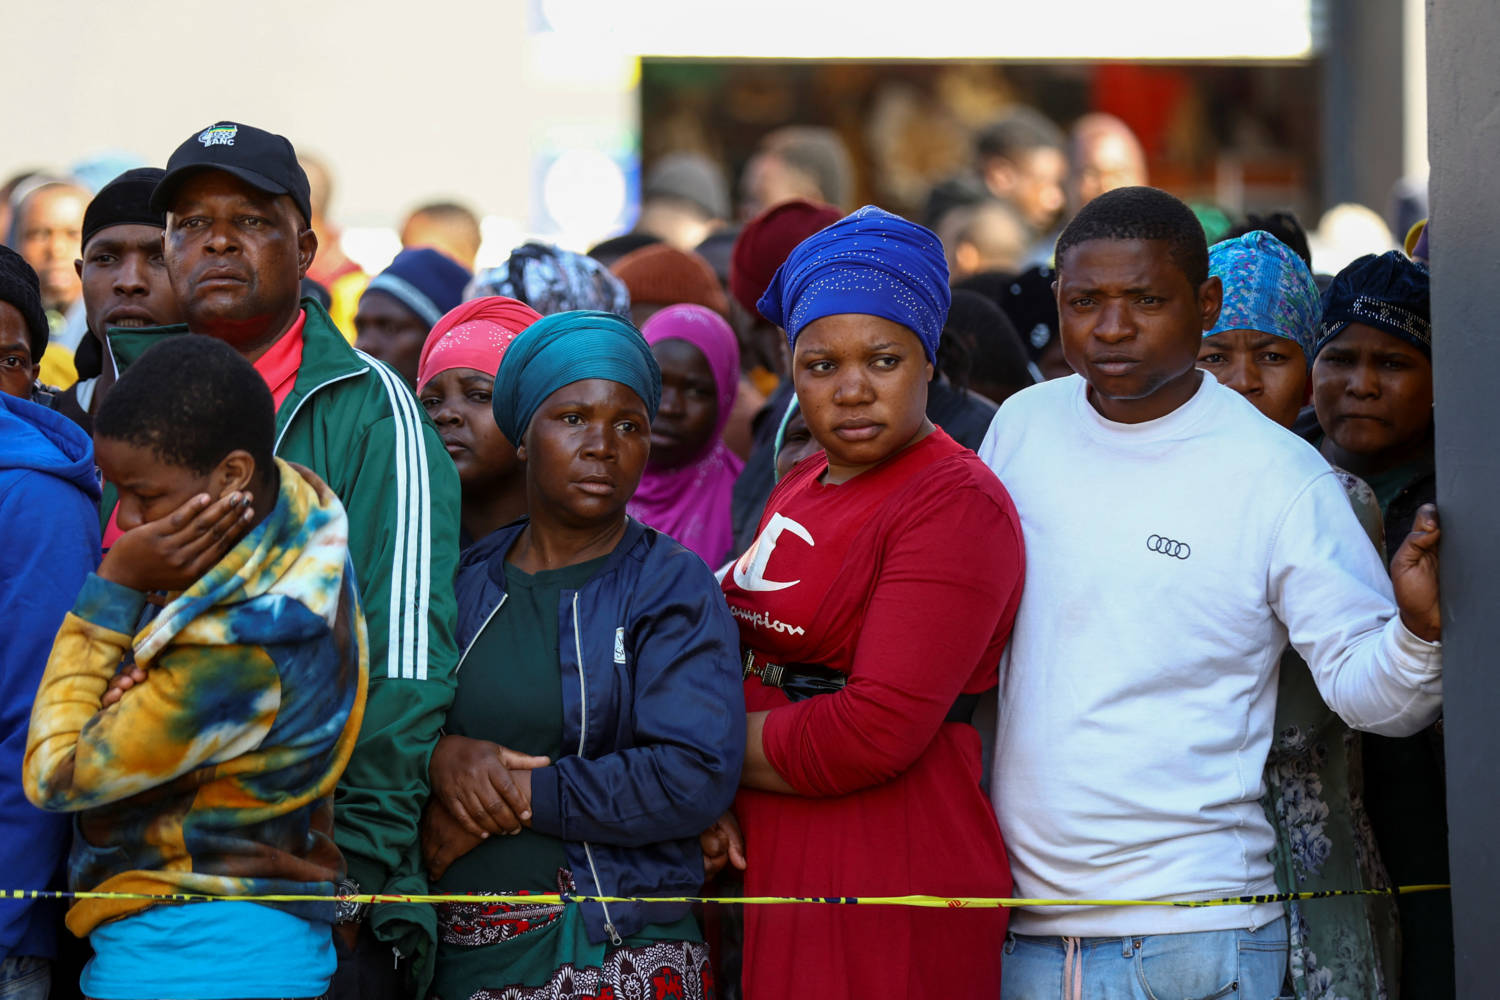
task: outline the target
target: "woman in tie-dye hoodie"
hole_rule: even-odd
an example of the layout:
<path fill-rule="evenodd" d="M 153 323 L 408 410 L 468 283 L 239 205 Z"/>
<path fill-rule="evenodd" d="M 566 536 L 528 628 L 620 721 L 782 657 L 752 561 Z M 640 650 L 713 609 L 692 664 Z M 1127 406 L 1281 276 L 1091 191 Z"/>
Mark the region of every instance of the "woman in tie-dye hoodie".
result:
<path fill-rule="evenodd" d="M 333 791 L 351 752 L 363 713 L 368 657 L 365 629 L 347 560 L 347 517 L 329 487 L 307 470 L 270 457 L 271 397 L 253 368 L 225 345 L 205 337 L 183 337 L 153 347 L 122 377 L 96 418 L 96 460 L 121 493 L 120 524 L 127 531 L 88 580 L 58 634 L 34 705 L 24 768 L 27 797 L 44 809 L 78 814 L 68 878 L 74 891 L 225 896 L 284 894 L 332 896 L 345 865 L 333 838 Z M 265 905 L 243 902 L 158 904 L 137 900 L 78 900 L 68 912 L 68 928 L 92 939 L 97 957 L 83 976 L 84 992 L 102 999 L 318 996 L 332 973 L 334 900 L 324 904 Z M 165 607 L 141 627 L 149 590 L 166 589 Z M 171 403 L 162 402 L 161 379 L 175 380 Z"/>

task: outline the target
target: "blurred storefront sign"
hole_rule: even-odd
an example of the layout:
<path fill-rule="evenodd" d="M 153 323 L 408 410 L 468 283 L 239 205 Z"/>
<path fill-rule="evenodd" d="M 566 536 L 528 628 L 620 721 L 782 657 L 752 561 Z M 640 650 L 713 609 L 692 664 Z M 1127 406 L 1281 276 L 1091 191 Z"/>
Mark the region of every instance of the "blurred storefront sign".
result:
<path fill-rule="evenodd" d="M 641 55 L 722 59 L 919 59 L 1124 60 L 1296 60 L 1316 55 L 1322 0 L 1261 0 L 1252 4 L 1206 4 L 1199 0 L 1154 0 L 1150 3 L 1122 3 L 1117 0 L 1055 0 L 1045 3 L 996 2 L 981 4 L 968 0 L 925 0 L 917 5 L 879 0 L 858 4 L 840 0 L 761 0 L 755 3 L 707 4 L 694 0 L 533 0 L 531 30 L 598 39 L 619 50 Z"/>

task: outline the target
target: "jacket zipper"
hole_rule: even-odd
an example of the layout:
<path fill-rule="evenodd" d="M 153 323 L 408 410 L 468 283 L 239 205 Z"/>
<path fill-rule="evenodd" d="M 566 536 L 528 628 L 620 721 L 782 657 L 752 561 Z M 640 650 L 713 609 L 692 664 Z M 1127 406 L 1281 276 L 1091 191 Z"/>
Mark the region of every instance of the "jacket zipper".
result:
<path fill-rule="evenodd" d="M 578 611 L 578 594 L 575 590 L 572 601 L 572 620 L 575 639 L 575 650 L 578 666 L 581 716 L 580 725 L 580 733 L 577 753 L 582 758 L 584 753 L 587 727 L 587 696 Z M 604 895 L 589 843 L 585 839 L 582 843 L 596 890 L 600 896 Z M 622 939 L 612 922 L 607 904 L 601 902 L 604 918 L 604 925 L 610 936 L 612 944 L 618 947 L 622 944 Z"/>
<path fill-rule="evenodd" d="M 273 449 L 273 454 L 278 453 L 283 438 L 291 426 L 303 405 L 318 392 L 330 385 L 369 372 L 370 368 L 366 366 L 357 371 L 350 372 L 330 378 L 316 386 L 301 398 L 297 403 L 282 430 L 277 434 Z"/>
<path fill-rule="evenodd" d="M 499 612 L 508 598 L 508 593 L 502 593 L 500 600 L 484 620 L 481 627 L 467 645 L 455 667 L 454 674 L 456 678 L 470 652 L 495 615 Z"/>

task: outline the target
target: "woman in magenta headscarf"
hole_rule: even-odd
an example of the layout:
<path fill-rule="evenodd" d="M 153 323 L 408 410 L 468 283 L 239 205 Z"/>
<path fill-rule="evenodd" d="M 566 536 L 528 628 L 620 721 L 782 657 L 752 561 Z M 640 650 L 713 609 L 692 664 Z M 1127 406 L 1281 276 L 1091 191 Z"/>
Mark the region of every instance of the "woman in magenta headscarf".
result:
<path fill-rule="evenodd" d="M 457 469 L 461 484 L 461 545 L 465 548 L 526 512 L 525 475 L 514 448 L 497 427 L 491 407 L 494 378 L 507 347 L 517 335 L 541 317 L 535 310 L 513 298 L 489 296 L 466 301 L 444 315 L 427 336 L 419 356 L 417 377 L 418 399 L 433 421 Z"/>
<path fill-rule="evenodd" d="M 732 554 L 731 492 L 744 463 L 722 440 L 737 392 L 740 375 L 738 343 L 729 324 L 716 313 L 699 305 L 679 304 L 655 313 L 641 329 L 662 371 L 662 401 L 651 428 L 651 452 L 647 469 L 628 511 L 634 518 L 672 537 L 716 568 Z"/>

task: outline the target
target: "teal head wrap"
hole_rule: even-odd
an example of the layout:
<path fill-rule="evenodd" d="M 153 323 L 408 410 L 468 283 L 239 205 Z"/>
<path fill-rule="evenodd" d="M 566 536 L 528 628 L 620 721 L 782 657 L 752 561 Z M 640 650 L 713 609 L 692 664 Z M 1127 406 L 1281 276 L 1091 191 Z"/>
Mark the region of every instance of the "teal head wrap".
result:
<path fill-rule="evenodd" d="M 546 316 L 525 329 L 508 347 L 495 380 L 491 404 L 498 427 L 512 443 L 520 445 L 535 412 L 553 392 L 575 382 L 595 378 L 613 381 L 632 389 L 643 401 L 653 421 L 660 401 L 661 383 L 660 369 L 644 337 L 630 322 L 612 313 L 578 310 Z"/>

